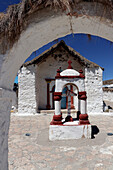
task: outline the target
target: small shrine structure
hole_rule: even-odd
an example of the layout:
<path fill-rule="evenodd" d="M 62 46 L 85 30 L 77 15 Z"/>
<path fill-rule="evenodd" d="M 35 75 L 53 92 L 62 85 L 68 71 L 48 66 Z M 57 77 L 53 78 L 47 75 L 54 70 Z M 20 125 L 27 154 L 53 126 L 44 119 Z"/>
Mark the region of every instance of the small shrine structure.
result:
<path fill-rule="evenodd" d="M 87 138 L 91 138 L 91 127 L 90 123 L 88 119 L 87 108 L 87 97 L 85 89 L 85 76 L 83 75 L 83 71 L 81 70 L 78 72 L 72 68 L 71 63 L 73 62 L 69 61 L 68 62 L 68 68 L 61 72 L 58 68 L 57 73 L 55 79 L 55 89 L 54 96 L 55 108 L 55 112 L 53 118 L 53 119 L 50 124 L 49 133 L 49 139 L 52 140 L 74 139 L 78 139 L 83 137 Z M 68 114 L 65 119 L 63 119 L 61 109 L 62 90 L 68 85 L 70 85 L 75 86 L 78 92 L 77 91 L 78 94 L 75 93 L 70 89 L 67 90 L 68 100 Z M 78 96 L 78 105 L 77 118 L 72 118 L 71 113 L 71 105 L 70 107 L 71 97 L 73 95 L 73 96 L 76 95 Z"/>

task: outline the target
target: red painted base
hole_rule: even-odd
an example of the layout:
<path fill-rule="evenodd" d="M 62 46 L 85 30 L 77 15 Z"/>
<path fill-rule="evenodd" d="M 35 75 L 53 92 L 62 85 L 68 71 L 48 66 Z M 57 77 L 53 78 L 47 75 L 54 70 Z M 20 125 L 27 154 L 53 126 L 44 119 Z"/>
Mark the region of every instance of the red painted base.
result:
<path fill-rule="evenodd" d="M 90 124 L 90 123 L 88 119 L 88 114 L 80 114 L 79 117 L 79 125 L 83 125 Z"/>
<path fill-rule="evenodd" d="M 54 114 L 53 119 L 50 124 L 51 125 L 62 125 L 63 124 L 61 120 L 62 120 L 62 114 L 60 115 L 55 115 Z"/>
<path fill-rule="evenodd" d="M 50 123 L 50 125 L 62 125 L 64 124 L 60 121 L 56 121 L 52 120 Z"/>
<path fill-rule="evenodd" d="M 71 109 L 75 109 L 74 105 L 71 105 Z"/>
<path fill-rule="evenodd" d="M 79 120 L 79 125 L 85 125 L 90 124 L 89 120 Z"/>

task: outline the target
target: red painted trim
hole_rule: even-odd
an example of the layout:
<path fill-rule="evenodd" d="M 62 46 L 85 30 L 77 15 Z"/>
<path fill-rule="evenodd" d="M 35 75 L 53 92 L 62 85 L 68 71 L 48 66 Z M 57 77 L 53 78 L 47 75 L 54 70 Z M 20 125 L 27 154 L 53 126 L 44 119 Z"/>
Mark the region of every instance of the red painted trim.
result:
<path fill-rule="evenodd" d="M 71 96 L 71 109 L 72 109 L 76 108 L 74 106 L 73 100 L 73 96 Z M 70 85 L 70 88 L 73 93 L 73 87 L 74 86 Z"/>
<path fill-rule="evenodd" d="M 54 96 L 54 101 L 59 101 L 63 98 L 61 96 Z"/>
<path fill-rule="evenodd" d="M 52 120 L 50 123 L 50 125 L 62 125 L 64 124 L 60 121 L 56 121 Z"/>
<path fill-rule="evenodd" d="M 80 77 L 85 78 L 85 76 L 83 74 L 83 70 L 79 70 L 80 76 L 79 74 Z"/>
<path fill-rule="evenodd" d="M 80 114 L 79 117 L 79 125 L 90 124 L 89 120 L 88 119 L 88 114 Z"/>
<path fill-rule="evenodd" d="M 83 95 L 79 98 L 82 100 L 86 100 L 87 98 L 87 96 L 85 95 Z"/>
<path fill-rule="evenodd" d="M 86 100 L 86 98 L 87 100 L 86 91 L 82 91 L 84 92 L 79 92 L 78 95 L 78 99 L 82 100 Z"/>
<path fill-rule="evenodd" d="M 80 120 L 88 120 L 88 114 L 80 114 L 79 117 Z"/>
<path fill-rule="evenodd" d="M 50 92 L 49 87 L 49 83 L 47 83 L 47 103 L 46 108 L 49 110 L 51 108 L 50 101 Z"/>
<path fill-rule="evenodd" d="M 54 95 L 58 96 L 57 95 L 61 96 L 62 94 L 62 92 L 54 92 Z"/>
<path fill-rule="evenodd" d="M 61 122 L 62 118 L 62 112 L 61 115 L 55 115 L 54 113 L 53 119 L 50 124 L 51 125 L 63 125 L 62 120 Z"/>
<path fill-rule="evenodd" d="M 61 121 L 62 119 L 62 115 L 55 115 L 54 113 L 53 120 L 56 121 Z"/>
<path fill-rule="evenodd" d="M 60 71 L 61 70 L 57 69 L 57 73 L 55 78 L 58 77 L 60 77 Z"/>
<path fill-rule="evenodd" d="M 78 73 L 81 73 L 82 75 L 83 71 L 82 69 L 78 71 L 80 72 Z"/>
<path fill-rule="evenodd" d="M 86 125 L 90 124 L 89 120 L 79 120 L 79 125 Z"/>
<path fill-rule="evenodd" d="M 54 92 L 54 101 L 60 101 L 62 99 L 62 95 L 61 97 L 62 93 L 63 92 Z"/>
<path fill-rule="evenodd" d="M 78 95 L 86 95 L 86 91 L 81 91 L 83 92 L 78 92 Z"/>

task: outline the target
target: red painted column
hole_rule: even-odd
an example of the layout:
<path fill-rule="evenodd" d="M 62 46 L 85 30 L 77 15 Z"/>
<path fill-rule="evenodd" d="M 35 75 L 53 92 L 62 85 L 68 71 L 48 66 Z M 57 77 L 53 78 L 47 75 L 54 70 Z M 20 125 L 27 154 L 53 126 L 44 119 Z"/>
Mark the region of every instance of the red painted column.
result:
<path fill-rule="evenodd" d="M 50 83 L 51 81 L 50 80 L 46 80 L 47 84 L 47 103 L 46 108 L 49 110 L 51 108 L 50 101 Z"/>
<path fill-rule="evenodd" d="M 87 96 L 86 95 L 86 91 L 82 91 L 84 92 L 79 92 L 79 97 L 78 95 L 80 102 L 81 100 L 80 104 L 81 102 L 81 108 L 84 108 L 80 110 L 82 111 L 80 112 L 84 112 L 85 113 L 81 113 L 79 116 L 79 124 L 82 125 L 86 124 L 90 124 L 89 120 L 88 119 L 88 114 L 86 112 L 86 106 L 87 108 L 86 103 Z M 83 102 L 82 103 L 82 101 L 83 101 Z M 84 106 L 84 104 L 85 104 L 85 105 Z"/>
<path fill-rule="evenodd" d="M 55 113 L 51 122 L 50 121 L 50 125 L 62 125 L 63 123 L 62 124 L 62 119 L 61 106 L 61 102 L 60 104 L 62 96 L 62 92 L 54 92 L 54 96 L 55 106 Z"/>
<path fill-rule="evenodd" d="M 73 96 L 71 96 L 71 109 L 74 109 Z M 70 88 L 73 93 L 73 87 L 74 86 L 70 85 Z"/>

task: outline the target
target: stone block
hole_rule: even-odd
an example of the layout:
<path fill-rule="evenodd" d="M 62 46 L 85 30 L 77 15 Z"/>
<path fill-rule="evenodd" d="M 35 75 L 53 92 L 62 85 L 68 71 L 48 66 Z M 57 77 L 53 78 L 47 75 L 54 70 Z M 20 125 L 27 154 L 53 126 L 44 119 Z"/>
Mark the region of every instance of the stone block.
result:
<path fill-rule="evenodd" d="M 50 125 L 49 130 L 49 140 L 53 141 L 56 140 L 63 140 L 74 139 L 87 138 L 91 138 L 91 133 L 92 133 L 91 129 L 91 125 L 79 125 L 75 126 L 65 125 L 66 126 L 62 125 L 64 126 L 54 125 Z"/>

